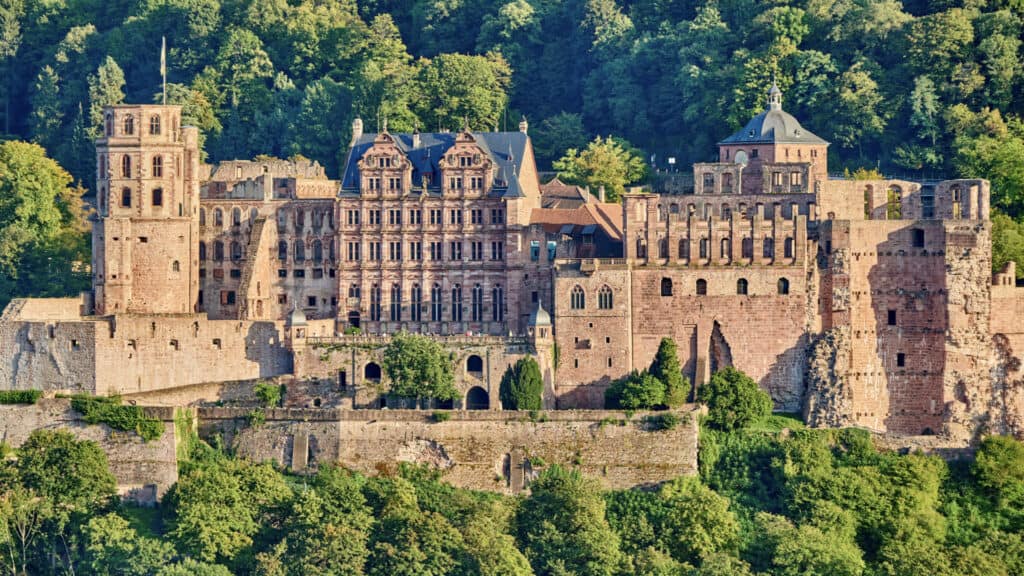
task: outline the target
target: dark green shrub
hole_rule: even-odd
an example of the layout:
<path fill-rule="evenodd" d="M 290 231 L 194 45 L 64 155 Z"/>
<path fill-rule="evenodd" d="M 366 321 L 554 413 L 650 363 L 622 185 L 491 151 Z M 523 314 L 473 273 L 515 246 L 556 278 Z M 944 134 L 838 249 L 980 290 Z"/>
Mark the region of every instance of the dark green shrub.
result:
<path fill-rule="evenodd" d="M 605 404 L 608 409 L 645 410 L 663 406 L 665 401 L 665 384 L 646 371 L 634 372 L 627 377 L 612 384 L 605 392 Z"/>
<path fill-rule="evenodd" d="M 690 390 L 690 380 L 682 375 L 682 369 L 678 358 L 677 347 L 673 339 L 669 338 L 663 338 L 660 343 L 658 351 L 650 369 L 650 373 L 664 384 L 665 390 L 663 404 L 670 408 L 679 407 L 687 401 Z"/>
<path fill-rule="evenodd" d="M 249 412 L 246 416 L 246 420 L 249 426 L 254 428 L 258 428 L 264 424 L 266 420 L 266 413 L 262 408 L 258 408 Z"/>
<path fill-rule="evenodd" d="M 0 404 L 35 404 L 42 395 L 42 390 L 13 390 L 9 391 L 0 391 Z"/>
<path fill-rule="evenodd" d="M 543 382 L 538 364 L 532 357 L 526 356 L 517 361 L 515 365 L 507 369 L 501 380 L 499 391 L 503 409 L 510 410 L 540 410 L 543 406 L 542 400 Z"/>
<path fill-rule="evenodd" d="M 121 404 L 120 396 L 101 397 L 79 394 L 71 397 L 71 405 L 73 409 L 81 413 L 88 424 L 105 424 L 116 430 L 136 432 L 145 441 L 150 441 L 160 437 L 164 431 L 164 423 L 159 420 L 146 417 L 141 407 Z"/>
<path fill-rule="evenodd" d="M 265 407 L 270 408 L 280 406 L 284 393 L 285 389 L 284 385 L 278 385 L 271 382 L 258 382 L 254 388 L 255 394 Z"/>
<path fill-rule="evenodd" d="M 708 407 L 708 422 L 719 429 L 730 430 L 744 427 L 771 414 L 772 401 L 769 395 L 758 387 L 757 383 L 744 373 L 732 367 L 728 367 L 715 373 L 708 384 L 701 387 L 697 398 Z"/>
<path fill-rule="evenodd" d="M 450 412 L 434 412 L 432 415 L 434 422 L 445 422 L 450 420 L 452 416 Z"/>
<path fill-rule="evenodd" d="M 644 421 L 649 425 L 651 430 L 660 431 L 671 430 L 675 428 L 682 422 L 678 415 L 672 412 L 667 412 L 667 413 L 650 416 L 645 417 Z"/>

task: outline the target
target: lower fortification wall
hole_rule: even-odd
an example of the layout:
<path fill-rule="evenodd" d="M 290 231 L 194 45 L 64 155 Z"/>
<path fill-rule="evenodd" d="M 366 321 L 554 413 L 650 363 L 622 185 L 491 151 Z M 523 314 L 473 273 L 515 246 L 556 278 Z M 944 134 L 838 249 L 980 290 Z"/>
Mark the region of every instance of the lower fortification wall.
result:
<path fill-rule="evenodd" d="M 679 476 L 697 473 L 698 428 L 696 407 L 689 406 L 677 412 L 681 422 L 672 430 L 654 431 L 641 414 L 631 416 L 615 411 L 562 411 L 535 413 L 488 411 L 448 411 L 449 420 L 438 422 L 430 411 L 400 410 L 331 410 L 275 409 L 265 411 L 265 422 L 254 427 L 247 420 L 250 410 L 233 408 L 198 408 L 201 435 L 208 438 L 218 434 L 241 455 L 256 461 L 269 460 L 297 471 L 311 470 L 322 464 L 333 463 L 369 474 L 393 472 L 401 462 L 424 464 L 438 469 L 445 480 L 459 487 L 513 493 L 521 491 L 535 474 L 548 465 L 556 464 L 579 469 L 586 475 L 597 479 L 607 488 L 626 488 L 656 484 Z"/>
<path fill-rule="evenodd" d="M 71 409 L 69 399 L 41 399 L 36 405 L 0 405 L 0 440 L 14 447 L 23 444 L 32 432 L 40 429 L 69 431 L 82 440 L 96 441 L 107 455 L 111 471 L 116 478 L 118 491 L 123 497 L 143 503 L 155 503 L 177 480 L 176 440 L 172 409 L 147 408 L 147 414 L 165 421 L 165 433 L 159 438 L 146 443 L 134 433 L 113 430 L 105 425 L 87 425 L 81 419 L 81 415 Z"/>

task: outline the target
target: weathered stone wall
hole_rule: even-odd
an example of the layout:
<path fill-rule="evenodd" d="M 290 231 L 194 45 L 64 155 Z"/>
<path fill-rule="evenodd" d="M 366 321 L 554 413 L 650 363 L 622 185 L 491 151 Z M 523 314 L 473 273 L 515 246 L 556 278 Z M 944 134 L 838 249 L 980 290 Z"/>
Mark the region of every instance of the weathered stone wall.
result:
<path fill-rule="evenodd" d="M 460 487 L 503 492 L 518 492 L 533 474 L 545 465 L 556 464 L 578 468 L 586 475 L 599 479 L 606 488 L 626 488 L 653 484 L 697 472 L 697 412 L 691 405 L 678 412 L 682 422 L 669 431 L 651 431 L 638 414 L 629 419 L 623 413 L 608 411 L 563 411 L 545 412 L 533 422 L 525 412 L 450 412 L 451 420 L 435 423 L 430 412 L 418 411 L 267 410 L 265 424 L 255 428 L 247 426 L 245 409 L 199 408 L 200 432 L 205 438 L 218 433 L 241 454 L 256 461 L 270 460 L 299 471 L 332 462 L 369 474 L 394 470 L 400 462 L 424 464 L 440 469 L 444 480 Z"/>
<path fill-rule="evenodd" d="M 87 425 L 81 419 L 81 415 L 70 408 L 70 399 L 41 399 L 36 405 L 0 405 L 0 440 L 14 447 L 20 446 L 34 430 L 70 430 L 78 439 L 96 441 L 107 455 L 111 471 L 116 478 L 118 491 L 123 497 L 145 503 L 153 503 L 167 491 L 177 480 L 176 436 L 172 409 L 148 408 L 147 415 L 161 419 L 165 424 L 165 433 L 159 438 L 146 443 L 135 433 L 116 431 L 105 425 Z"/>

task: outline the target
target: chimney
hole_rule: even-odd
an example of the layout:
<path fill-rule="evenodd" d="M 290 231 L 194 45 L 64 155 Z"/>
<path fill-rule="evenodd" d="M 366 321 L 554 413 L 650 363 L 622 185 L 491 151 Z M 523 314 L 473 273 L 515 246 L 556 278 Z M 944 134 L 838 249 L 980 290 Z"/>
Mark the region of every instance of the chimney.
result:
<path fill-rule="evenodd" d="M 352 138 L 351 145 L 355 145 L 358 139 L 362 137 L 363 131 L 363 123 L 360 117 L 356 117 L 352 123 Z"/>
<path fill-rule="evenodd" d="M 525 134 L 529 133 L 528 132 L 528 122 L 525 116 L 526 115 L 523 115 L 519 124 L 519 131 Z"/>
<path fill-rule="evenodd" d="M 412 148 L 415 149 L 419 147 L 420 143 L 420 133 L 418 129 L 419 128 L 415 128 L 412 134 Z"/>
<path fill-rule="evenodd" d="M 589 186 L 584 187 L 584 203 L 588 204 L 591 203 L 593 198 Z"/>
<path fill-rule="evenodd" d="M 598 198 L 601 203 L 605 203 L 606 201 L 606 193 L 605 186 L 601 185 L 599 188 Z"/>

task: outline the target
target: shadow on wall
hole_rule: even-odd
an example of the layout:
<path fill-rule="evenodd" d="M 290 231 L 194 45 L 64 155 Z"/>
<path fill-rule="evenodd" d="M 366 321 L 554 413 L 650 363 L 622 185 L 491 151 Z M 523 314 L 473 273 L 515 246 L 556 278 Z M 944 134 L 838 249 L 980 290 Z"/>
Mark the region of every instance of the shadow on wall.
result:
<path fill-rule="evenodd" d="M 254 322 L 249 326 L 246 338 L 246 359 L 257 364 L 259 368 L 259 378 L 266 378 L 293 373 L 293 360 L 291 352 L 287 349 L 275 324 L 271 322 Z"/>

